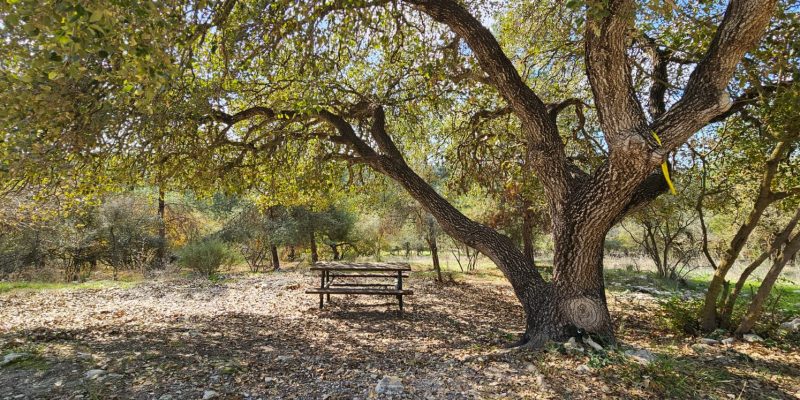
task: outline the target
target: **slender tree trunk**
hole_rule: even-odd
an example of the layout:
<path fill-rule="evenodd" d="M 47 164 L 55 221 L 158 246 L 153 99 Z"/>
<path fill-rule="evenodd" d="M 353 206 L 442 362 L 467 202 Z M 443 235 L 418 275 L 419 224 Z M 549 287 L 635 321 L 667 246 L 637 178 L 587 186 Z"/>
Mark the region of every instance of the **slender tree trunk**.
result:
<path fill-rule="evenodd" d="M 318 255 L 318 251 L 315 237 L 315 233 L 313 229 L 314 228 L 312 228 L 309 235 L 309 239 L 311 255 L 311 262 L 314 263 L 318 262 L 319 258 Z"/>
<path fill-rule="evenodd" d="M 274 245 L 270 245 L 270 249 L 272 258 L 272 262 L 273 270 L 280 270 L 280 262 L 278 250 L 276 245 L 272 244 Z"/>
<path fill-rule="evenodd" d="M 438 253 L 438 249 L 436 237 L 435 235 L 429 235 L 426 241 L 427 241 L 430 249 L 433 265 L 434 270 L 437 275 L 437 279 L 439 282 L 443 282 L 443 279 L 440 264 Z"/>
<path fill-rule="evenodd" d="M 722 324 L 725 328 L 729 327 L 732 312 L 739 294 L 750 274 L 772 254 L 777 254 L 771 268 L 759 289 L 759 294 L 768 282 L 768 278 L 772 272 L 775 274 L 773 281 L 766 290 L 764 296 L 768 295 L 770 289 L 778 275 L 791 258 L 795 257 L 798 249 L 792 246 L 799 246 L 795 241 L 800 242 L 800 234 L 796 234 L 794 239 L 789 239 L 792 232 L 800 221 L 800 209 L 798 209 L 793 217 L 780 232 L 778 232 L 770 244 L 768 250 L 764 252 L 745 269 L 741 275 L 733 291 L 727 299 L 724 306 L 721 317 Z M 757 302 L 755 297 L 751 304 L 751 308 L 745 319 L 752 313 L 750 322 L 741 321 L 740 329 L 747 329 L 743 333 L 751 329 L 760 314 L 760 309 L 761 305 L 754 307 Z M 765 299 L 759 299 L 762 305 Z M 783 252 L 778 251 L 784 246 Z M 782 261 L 783 265 L 779 265 Z"/>
<path fill-rule="evenodd" d="M 705 331 L 712 331 L 718 327 L 717 303 L 724 286 L 726 274 L 736 261 L 742 249 L 745 245 L 751 233 L 755 229 L 768 206 L 777 200 L 771 190 L 771 186 L 779 164 L 784 157 L 787 146 L 786 142 L 779 142 L 771 153 L 766 163 L 766 167 L 760 182 L 759 192 L 752 209 L 745 222 L 737 231 L 716 270 L 709 285 L 705 298 L 703 309 L 701 313 L 701 329 Z"/>
<path fill-rule="evenodd" d="M 333 261 L 339 261 L 341 256 L 338 250 L 338 245 L 334 243 L 333 243 L 329 245 L 332 251 L 333 255 Z"/>
<path fill-rule="evenodd" d="M 723 296 L 726 299 L 719 317 L 719 323 L 722 328 L 729 328 L 734 307 L 740 293 L 750 275 L 768 258 L 770 253 L 769 251 L 765 251 L 760 255 L 743 271 L 733 289 L 727 297 Z"/>
<path fill-rule="evenodd" d="M 743 334 L 749 332 L 753 327 L 762 313 L 764 304 L 777 279 L 785 266 L 791 258 L 795 254 L 800 250 L 800 233 L 797 233 L 786 245 L 782 253 L 773 263 L 770 269 L 765 276 L 744 317 L 734 333 L 739 334 Z"/>
<path fill-rule="evenodd" d="M 158 197 L 158 234 L 159 242 L 156 251 L 156 258 L 154 261 L 156 267 L 162 267 L 165 263 L 167 242 L 166 235 L 165 212 L 165 193 L 163 187 L 159 186 Z"/>
<path fill-rule="evenodd" d="M 523 253 L 529 260 L 531 264 L 535 266 L 533 239 L 533 231 L 534 227 L 533 218 L 533 212 L 528 207 L 525 201 L 522 213 L 523 219 L 521 237 L 522 235 L 523 249 Z"/>

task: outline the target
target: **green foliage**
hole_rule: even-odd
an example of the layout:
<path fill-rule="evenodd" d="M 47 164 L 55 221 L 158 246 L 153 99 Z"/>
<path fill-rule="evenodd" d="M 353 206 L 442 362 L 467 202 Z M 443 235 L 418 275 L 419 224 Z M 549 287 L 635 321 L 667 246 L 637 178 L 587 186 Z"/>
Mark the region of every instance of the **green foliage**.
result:
<path fill-rule="evenodd" d="M 154 261 L 158 247 L 166 246 L 157 235 L 159 220 L 154 207 L 135 196 L 118 196 L 107 199 L 97 210 L 96 233 L 99 237 L 103 248 L 101 260 L 116 270 L 121 269 L 145 269 Z"/>
<path fill-rule="evenodd" d="M 188 244 L 178 251 L 179 263 L 200 275 L 210 279 L 215 279 L 218 275 L 222 268 L 226 267 L 232 264 L 236 259 L 235 255 L 228 245 L 219 239 L 211 239 L 192 242 Z"/>
<path fill-rule="evenodd" d="M 699 312 L 702 306 L 702 301 L 694 299 L 688 300 L 678 296 L 673 296 L 661 302 L 661 313 L 660 317 L 663 325 L 668 328 L 679 334 L 684 334 L 695 335 L 699 333 Z"/>

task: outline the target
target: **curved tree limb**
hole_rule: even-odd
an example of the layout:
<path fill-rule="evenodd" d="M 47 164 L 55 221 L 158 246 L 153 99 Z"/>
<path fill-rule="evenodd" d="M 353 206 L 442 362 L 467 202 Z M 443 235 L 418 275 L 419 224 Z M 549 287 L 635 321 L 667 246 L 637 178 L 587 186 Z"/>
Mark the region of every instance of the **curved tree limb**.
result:
<path fill-rule="evenodd" d="M 647 123 L 646 119 L 633 87 L 630 68 L 627 59 L 627 50 L 629 43 L 629 32 L 634 20 L 636 5 L 633 0 L 613 0 L 606 2 L 589 2 L 588 18 L 585 35 L 586 68 L 601 126 L 611 149 L 619 149 L 630 135 L 638 133 Z M 590 18 L 597 14 L 604 16 L 597 20 Z M 604 11 L 601 15 L 597 10 Z"/>

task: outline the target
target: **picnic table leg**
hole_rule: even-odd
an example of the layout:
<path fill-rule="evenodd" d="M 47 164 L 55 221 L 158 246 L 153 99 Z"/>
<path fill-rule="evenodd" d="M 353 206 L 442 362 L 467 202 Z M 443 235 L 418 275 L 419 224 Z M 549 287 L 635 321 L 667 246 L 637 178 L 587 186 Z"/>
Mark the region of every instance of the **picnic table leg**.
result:
<path fill-rule="evenodd" d="M 398 271 L 397 283 L 396 288 L 398 290 L 402 290 L 402 271 Z M 403 312 L 403 298 L 402 294 L 398 294 L 397 296 L 399 304 L 400 312 L 401 315 Z"/>
<path fill-rule="evenodd" d="M 332 279 L 330 275 L 326 270 L 326 277 L 327 283 L 326 287 L 330 288 L 330 282 L 331 284 L 333 277 Z M 328 303 L 330 302 L 330 293 L 329 293 L 325 295 Z"/>
<path fill-rule="evenodd" d="M 321 271 L 321 284 L 320 289 L 324 289 L 325 288 L 326 274 L 327 271 L 322 270 L 324 271 Z M 324 305 L 324 298 L 323 294 L 319 294 L 320 299 L 319 308 L 322 309 Z"/>

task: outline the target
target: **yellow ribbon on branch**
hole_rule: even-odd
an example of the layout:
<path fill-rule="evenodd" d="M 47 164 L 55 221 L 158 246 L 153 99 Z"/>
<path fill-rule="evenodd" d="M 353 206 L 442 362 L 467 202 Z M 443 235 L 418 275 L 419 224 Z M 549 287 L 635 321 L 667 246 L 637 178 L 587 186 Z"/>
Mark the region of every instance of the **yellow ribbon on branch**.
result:
<path fill-rule="evenodd" d="M 669 187 L 670 191 L 673 195 L 677 195 L 677 192 L 674 186 L 669 173 L 667 161 L 663 161 L 661 165 L 662 171 L 666 181 Z M 660 147 L 662 143 L 659 137 L 655 131 L 652 131 L 652 135 Z"/>

